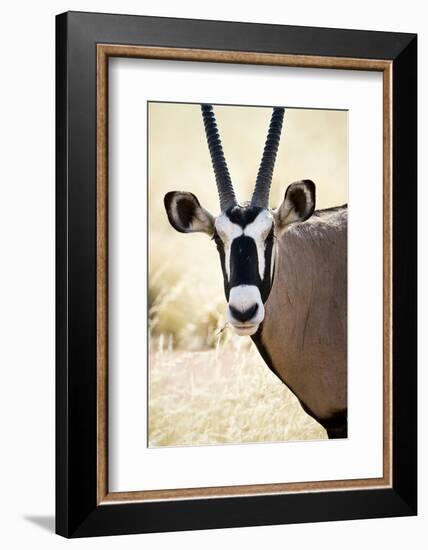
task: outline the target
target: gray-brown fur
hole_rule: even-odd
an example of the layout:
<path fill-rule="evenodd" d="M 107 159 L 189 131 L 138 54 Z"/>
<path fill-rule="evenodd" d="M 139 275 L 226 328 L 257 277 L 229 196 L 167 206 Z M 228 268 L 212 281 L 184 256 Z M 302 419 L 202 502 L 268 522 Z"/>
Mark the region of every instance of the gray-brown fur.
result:
<path fill-rule="evenodd" d="M 295 393 L 306 409 L 327 426 L 340 416 L 346 426 L 347 392 L 347 206 L 322 211 L 316 211 L 307 222 L 291 224 L 277 240 L 276 266 L 273 286 L 266 307 L 265 320 L 254 342 L 269 356 L 272 368 L 283 381 Z"/>

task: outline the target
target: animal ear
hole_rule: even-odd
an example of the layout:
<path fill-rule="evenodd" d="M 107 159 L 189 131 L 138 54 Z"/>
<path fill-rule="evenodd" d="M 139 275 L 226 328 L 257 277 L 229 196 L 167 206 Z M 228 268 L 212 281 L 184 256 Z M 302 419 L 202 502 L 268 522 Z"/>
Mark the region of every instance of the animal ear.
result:
<path fill-rule="evenodd" d="M 277 226 L 281 229 L 294 222 L 298 221 L 302 222 L 306 220 L 313 214 L 315 207 L 315 184 L 310 180 L 303 180 L 289 185 L 286 191 L 283 202 L 280 206 L 274 213 Z"/>
<path fill-rule="evenodd" d="M 214 217 L 206 210 L 201 206 L 196 196 L 189 192 L 172 191 L 167 193 L 164 198 L 164 203 L 169 221 L 176 230 L 183 233 L 198 232 L 206 233 L 211 236 L 214 231 Z"/>

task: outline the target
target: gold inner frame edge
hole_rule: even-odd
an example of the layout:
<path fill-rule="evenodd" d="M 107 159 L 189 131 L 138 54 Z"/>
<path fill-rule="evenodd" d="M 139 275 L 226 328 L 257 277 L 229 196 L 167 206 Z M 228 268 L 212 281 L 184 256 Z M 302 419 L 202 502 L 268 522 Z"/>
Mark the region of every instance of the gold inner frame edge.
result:
<path fill-rule="evenodd" d="M 96 136 L 97 166 L 96 185 L 97 211 L 96 215 L 97 233 L 96 253 L 97 257 L 97 360 L 97 505 L 106 505 L 114 503 L 207 498 L 217 498 L 290 493 L 386 488 L 392 486 L 392 232 L 392 73 L 393 65 L 392 61 L 346 58 L 198 49 L 137 46 L 113 44 L 97 44 L 97 86 L 96 103 L 97 129 Z M 376 71 L 383 73 L 383 477 L 378 478 L 301 482 L 158 490 L 142 490 L 123 492 L 109 492 L 108 485 L 108 61 L 109 57 L 119 57 L 228 63 L 353 70 Z"/>

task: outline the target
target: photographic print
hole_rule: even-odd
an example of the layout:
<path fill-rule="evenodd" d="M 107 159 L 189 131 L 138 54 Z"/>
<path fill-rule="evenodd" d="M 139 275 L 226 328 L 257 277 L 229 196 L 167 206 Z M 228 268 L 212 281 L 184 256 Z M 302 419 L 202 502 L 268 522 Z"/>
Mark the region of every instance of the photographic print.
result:
<path fill-rule="evenodd" d="M 348 194 L 348 111 L 262 106 L 172 103 L 152 101 L 148 103 L 148 340 L 148 447 L 215 445 L 347 438 L 347 228 Z"/>

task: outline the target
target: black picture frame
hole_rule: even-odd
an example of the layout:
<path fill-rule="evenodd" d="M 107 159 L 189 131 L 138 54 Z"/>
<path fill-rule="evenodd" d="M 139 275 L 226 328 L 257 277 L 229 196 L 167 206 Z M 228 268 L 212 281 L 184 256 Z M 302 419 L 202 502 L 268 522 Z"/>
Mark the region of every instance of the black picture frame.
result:
<path fill-rule="evenodd" d="M 66 537 L 75 537 L 356 519 L 413 515 L 417 513 L 417 296 L 416 292 L 417 206 L 417 36 L 412 34 L 271 25 L 73 12 L 69 12 L 56 17 L 56 367 L 56 533 Z M 390 488 L 310 492 L 236 497 L 97 504 L 97 473 L 96 270 L 96 207 L 97 136 L 96 127 L 96 47 L 99 43 L 211 50 L 252 52 L 392 61 L 392 263 L 393 291 L 392 324 L 393 480 Z"/>

